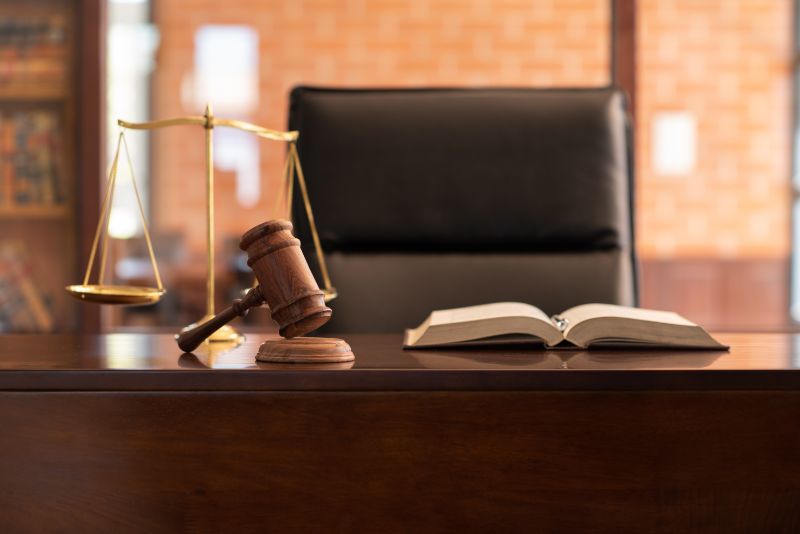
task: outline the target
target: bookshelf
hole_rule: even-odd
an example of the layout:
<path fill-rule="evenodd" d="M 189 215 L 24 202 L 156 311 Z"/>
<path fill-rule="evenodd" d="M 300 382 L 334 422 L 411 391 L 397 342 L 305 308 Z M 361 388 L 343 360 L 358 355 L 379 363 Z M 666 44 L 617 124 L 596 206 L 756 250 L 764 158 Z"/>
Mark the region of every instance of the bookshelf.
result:
<path fill-rule="evenodd" d="M 103 10 L 105 0 L 0 0 L 0 332 L 94 331 L 98 323 L 97 311 L 84 311 L 62 289 L 77 280 L 88 228 L 94 227 L 99 186 L 102 122 L 102 56 L 104 35 Z"/>

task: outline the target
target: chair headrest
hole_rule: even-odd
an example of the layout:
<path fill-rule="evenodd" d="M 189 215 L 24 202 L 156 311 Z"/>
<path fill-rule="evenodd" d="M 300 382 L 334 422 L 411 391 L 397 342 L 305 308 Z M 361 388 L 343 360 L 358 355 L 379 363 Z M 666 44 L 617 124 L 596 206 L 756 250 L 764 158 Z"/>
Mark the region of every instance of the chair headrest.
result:
<path fill-rule="evenodd" d="M 298 147 L 323 245 L 328 250 L 366 249 L 389 250 L 597 250 L 625 246 L 631 241 L 631 178 L 628 160 L 629 141 L 624 95 L 616 89 L 381 89 L 355 90 L 300 87 L 292 90 L 289 127 L 300 132 Z M 295 204 L 296 217 L 302 214 Z"/>

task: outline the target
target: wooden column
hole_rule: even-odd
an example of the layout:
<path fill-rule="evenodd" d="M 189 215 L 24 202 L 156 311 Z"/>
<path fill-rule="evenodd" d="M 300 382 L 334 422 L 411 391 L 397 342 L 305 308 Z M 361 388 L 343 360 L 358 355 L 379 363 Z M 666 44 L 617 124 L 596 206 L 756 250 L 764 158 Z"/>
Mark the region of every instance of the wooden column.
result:
<path fill-rule="evenodd" d="M 636 25 L 637 0 L 611 0 L 612 10 L 612 55 L 611 60 L 612 82 L 621 88 L 628 94 L 630 105 L 630 117 L 635 120 L 636 112 Z"/>
<path fill-rule="evenodd" d="M 75 133 L 77 140 L 76 182 L 78 189 L 76 200 L 78 213 L 77 272 L 82 273 L 90 252 L 92 236 L 97 226 L 99 214 L 99 196 L 104 170 L 106 80 L 105 75 L 107 23 L 106 0 L 78 0 L 77 35 L 77 64 L 75 85 L 77 89 L 77 112 L 78 122 Z M 100 310 L 98 306 L 81 305 L 79 330 L 87 333 L 98 332 L 100 328 Z"/>

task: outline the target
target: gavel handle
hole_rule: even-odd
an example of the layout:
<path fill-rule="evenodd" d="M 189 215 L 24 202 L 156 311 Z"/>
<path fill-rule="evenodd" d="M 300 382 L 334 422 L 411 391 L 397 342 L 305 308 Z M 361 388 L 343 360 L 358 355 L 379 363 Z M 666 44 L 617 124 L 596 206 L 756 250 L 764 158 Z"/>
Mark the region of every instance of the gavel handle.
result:
<path fill-rule="evenodd" d="M 238 316 L 245 316 L 250 308 L 262 304 L 265 300 L 261 293 L 260 286 L 256 286 L 248 291 L 244 298 L 240 300 L 235 300 L 233 304 L 206 322 L 201 324 L 190 330 L 185 331 L 176 337 L 179 348 L 187 353 L 192 351 L 198 347 L 202 342 L 223 326 Z"/>

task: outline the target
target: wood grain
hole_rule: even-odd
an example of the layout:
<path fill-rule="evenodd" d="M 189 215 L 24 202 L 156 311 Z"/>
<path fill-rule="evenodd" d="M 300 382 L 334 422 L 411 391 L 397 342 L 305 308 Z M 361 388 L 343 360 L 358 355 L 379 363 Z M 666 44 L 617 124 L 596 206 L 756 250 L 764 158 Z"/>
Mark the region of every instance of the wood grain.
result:
<path fill-rule="evenodd" d="M 794 423 L 800 418 L 800 393 L 793 392 L 582 392 L 349 392 L 39 393 L 0 393 L 0 524 L 4 531 L 114 531 L 123 532 L 226 531 L 533 532 L 796 532 L 800 527 L 800 436 Z"/>
<path fill-rule="evenodd" d="M 267 340 L 260 346 L 256 357 L 256 361 L 275 363 L 332 363 L 353 362 L 355 358 L 350 346 L 343 340 L 335 338 L 307 337 L 298 337 L 290 339 Z"/>

